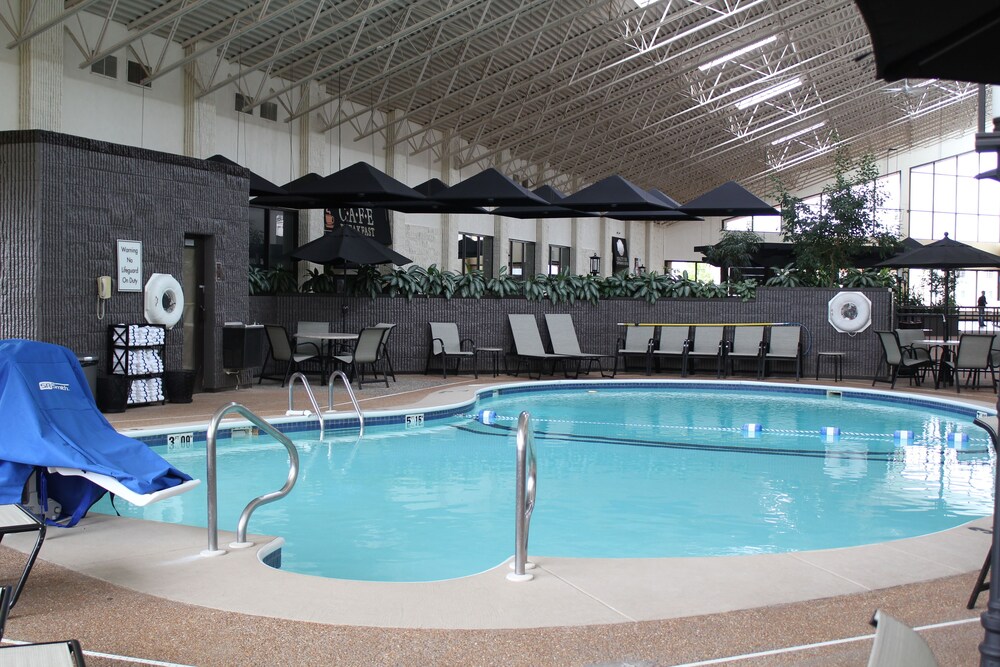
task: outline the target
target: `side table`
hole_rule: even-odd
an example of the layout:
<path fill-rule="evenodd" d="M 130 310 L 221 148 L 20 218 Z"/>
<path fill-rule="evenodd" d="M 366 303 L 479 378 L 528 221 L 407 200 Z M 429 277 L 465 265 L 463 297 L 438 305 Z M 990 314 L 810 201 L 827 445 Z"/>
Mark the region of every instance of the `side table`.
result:
<path fill-rule="evenodd" d="M 816 381 L 820 376 L 820 367 L 824 358 L 832 362 L 833 366 L 833 377 L 835 381 L 843 381 L 842 368 L 843 360 L 846 355 L 845 352 L 817 351 L 816 372 Z"/>
<path fill-rule="evenodd" d="M 493 377 L 497 377 L 499 374 L 499 363 L 503 352 L 503 348 L 493 347 L 477 347 L 476 349 L 477 353 L 489 353 L 492 358 L 492 363 Z M 504 372 L 507 373 L 505 357 L 504 359 Z"/>

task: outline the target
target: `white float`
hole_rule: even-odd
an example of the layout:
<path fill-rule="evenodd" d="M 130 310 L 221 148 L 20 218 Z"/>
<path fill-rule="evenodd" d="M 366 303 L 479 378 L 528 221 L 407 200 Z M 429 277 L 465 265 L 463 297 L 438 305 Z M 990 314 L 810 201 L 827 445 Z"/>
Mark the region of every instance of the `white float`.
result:
<path fill-rule="evenodd" d="M 144 289 L 144 311 L 147 322 L 154 324 L 163 324 L 169 329 L 176 325 L 183 313 L 184 307 L 184 295 L 180 284 L 174 277 L 168 274 L 154 273 L 149 278 Z"/>

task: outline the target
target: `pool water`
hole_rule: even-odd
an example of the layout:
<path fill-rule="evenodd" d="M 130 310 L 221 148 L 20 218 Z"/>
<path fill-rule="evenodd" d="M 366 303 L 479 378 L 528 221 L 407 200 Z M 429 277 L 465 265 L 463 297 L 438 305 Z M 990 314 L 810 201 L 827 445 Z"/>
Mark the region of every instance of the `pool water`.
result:
<path fill-rule="evenodd" d="M 993 462 L 986 434 L 966 415 L 942 405 L 911 406 L 847 397 L 810 396 L 791 392 L 664 388 L 628 389 L 609 384 L 597 390 L 541 391 L 480 399 L 466 417 L 411 430 L 369 428 L 359 443 L 355 432 L 318 439 L 316 433 L 297 437 L 301 466 L 299 482 L 288 497 L 255 511 L 249 532 L 283 537 L 282 569 L 337 578 L 390 581 L 426 581 L 469 575 L 498 565 L 514 553 L 514 431 L 519 412 L 530 411 L 538 460 L 538 491 L 528 553 L 536 556 L 621 558 L 736 555 L 845 547 L 921 535 L 953 527 L 992 512 Z M 241 509 L 253 496 L 280 488 L 287 475 L 287 453 L 269 437 L 219 441 L 219 526 L 233 531 Z M 124 515 L 201 526 L 206 525 L 205 493 L 197 490 L 141 509 L 118 500 Z M 204 477 L 204 442 L 164 456 L 194 477 Z M 474 418 L 484 408 L 498 414 L 494 424 L 483 424 Z M 911 443 L 893 437 L 897 430 L 913 431 Z M 821 436 L 822 427 L 839 427 L 839 436 Z M 747 433 L 744 424 L 761 424 L 761 433 Z M 950 442 L 956 433 L 968 439 L 957 446 Z M 96 510 L 111 511 L 104 499 Z"/>

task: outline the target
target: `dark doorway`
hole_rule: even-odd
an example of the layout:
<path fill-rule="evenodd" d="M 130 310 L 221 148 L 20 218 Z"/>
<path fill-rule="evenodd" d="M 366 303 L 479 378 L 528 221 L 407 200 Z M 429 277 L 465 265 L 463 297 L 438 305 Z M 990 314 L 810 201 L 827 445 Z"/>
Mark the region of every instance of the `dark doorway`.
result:
<path fill-rule="evenodd" d="M 205 335 L 204 318 L 205 314 L 206 238 L 199 236 L 185 236 L 184 242 L 183 289 L 185 301 L 183 323 L 183 369 L 195 372 L 194 391 L 202 391 L 204 386 L 203 370 L 204 366 Z"/>

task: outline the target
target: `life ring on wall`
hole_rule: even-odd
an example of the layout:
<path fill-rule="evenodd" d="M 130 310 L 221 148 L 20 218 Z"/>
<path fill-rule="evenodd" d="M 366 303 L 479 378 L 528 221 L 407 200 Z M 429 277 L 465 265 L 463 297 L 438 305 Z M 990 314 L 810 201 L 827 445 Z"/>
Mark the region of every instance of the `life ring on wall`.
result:
<path fill-rule="evenodd" d="M 861 292 L 840 292 L 830 299 L 828 306 L 828 322 L 839 332 L 853 334 L 863 331 L 871 325 L 871 301 Z"/>
<path fill-rule="evenodd" d="M 152 324 L 163 324 L 170 330 L 181 318 L 184 308 L 184 295 L 180 284 L 174 277 L 168 274 L 154 273 L 149 278 L 144 289 L 144 310 L 146 321 Z"/>

